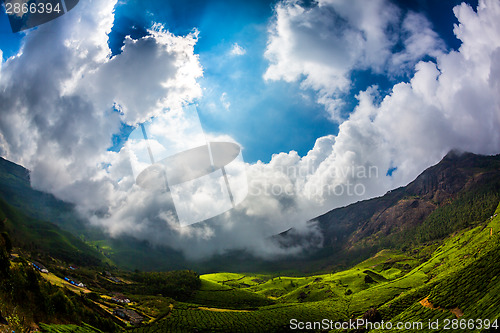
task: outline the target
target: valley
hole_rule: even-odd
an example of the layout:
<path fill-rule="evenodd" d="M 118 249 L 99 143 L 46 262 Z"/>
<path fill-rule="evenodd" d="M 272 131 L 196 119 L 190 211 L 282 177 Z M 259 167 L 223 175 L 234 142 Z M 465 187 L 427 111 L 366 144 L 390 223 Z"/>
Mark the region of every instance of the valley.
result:
<path fill-rule="evenodd" d="M 308 259 L 294 258 L 272 263 L 275 269 L 245 270 L 211 270 L 198 263 L 194 263 L 200 270 L 181 269 L 164 271 L 128 269 L 115 263 L 113 253 L 115 240 L 89 240 L 89 234 L 77 234 L 64 230 L 62 219 L 57 225 L 41 220 L 23 208 L 27 201 L 18 201 L 17 207 L 3 199 L 0 203 L 0 250 L 0 313 L 3 319 L 0 331 L 33 332 L 256 332 L 319 331 L 382 332 L 381 325 L 424 325 L 408 328 L 404 331 L 448 331 L 445 326 L 488 332 L 498 329 L 500 319 L 500 253 L 499 156 L 464 155 L 459 158 L 445 158 L 442 162 L 426 171 L 407 187 L 394 190 L 384 196 L 337 209 L 317 218 L 325 233 L 325 244 L 318 252 L 308 254 Z M 337 243 L 328 237 L 336 230 Z M 34 267 L 33 262 L 49 271 L 44 272 Z M 291 235 L 286 233 L 275 237 L 282 240 Z M 140 259 L 142 249 L 138 246 L 135 255 Z M 430 323 L 437 323 L 438 327 L 429 327 Z M 259 267 L 271 267 L 268 262 Z"/>

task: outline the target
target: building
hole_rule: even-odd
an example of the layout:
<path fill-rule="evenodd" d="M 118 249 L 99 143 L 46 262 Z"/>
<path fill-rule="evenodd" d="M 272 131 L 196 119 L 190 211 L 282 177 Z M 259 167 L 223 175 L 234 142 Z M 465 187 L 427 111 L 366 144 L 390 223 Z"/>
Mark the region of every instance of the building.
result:
<path fill-rule="evenodd" d="M 73 285 L 81 288 L 85 288 L 86 287 L 85 284 L 84 284 L 78 280 L 75 279 L 70 276 L 68 276 L 63 279 L 65 280 Z"/>
<path fill-rule="evenodd" d="M 36 261 L 33 261 L 32 263 L 33 267 L 34 267 L 42 273 L 47 273 L 49 272 L 46 267 L 42 264 Z"/>
<path fill-rule="evenodd" d="M 130 299 L 125 296 L 124 295 L 119 293 L 115 293 L 111 300 L 117 303 L 130 303 Z"/>
<path fill-rule="evenodd" d="M 112 276 L 108 278 L 110 279 L 110 280 L 116 283 L 121 283 L 123 282 L 119 279 L 115 277 Z"/>
<path fill-rule="evenodd" d="M 119 279 L 113 276 L 109 271 L 105 271 L 104 274 L 107 278 L 116 283 L 121 283 L 123 282 Z"/>
<path fill-rule="evenodd" d="M 144 319 L 143 317 L 133 310 L 118 308 L 113 311 L 113 314 L 119 317 L 128 321 L 132 324 L 140 324 Z"/>

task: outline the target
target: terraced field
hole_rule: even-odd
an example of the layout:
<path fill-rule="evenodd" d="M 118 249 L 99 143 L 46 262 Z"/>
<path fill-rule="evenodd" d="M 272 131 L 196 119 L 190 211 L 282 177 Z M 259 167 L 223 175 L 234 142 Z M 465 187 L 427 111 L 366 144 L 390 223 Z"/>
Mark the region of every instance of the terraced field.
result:
<path fill-rule="evenodd" d="M 307 322 L 320 321 L 326 318 L 336 323 L 354 318 L 360 318 L 370 308 L 376 309 L 383 320 L 393 323 L 440 320 L 442 324 L 447 319 L 452 326 L 454 320 L 488 319 L 492 325 L 500 316 L 500 244 L 500 216 L 496 215 L 473 228 L 458 233 L 439 243 L 430 243 L 412 254 L 407 254 L 385 250 L 350 269 L 340 272 L 302 277 L 276 276 L 256 274 L 216 273 L 201 276 L 202 288 L 190 299 L 185 302 L 176 302 L 170 315 L 148 326 L 131 329 L 135 332 L 281 332 L 290 330 L 290 319 Z M 476 331 L 488 331 L 492 326 L 479 328 L 475 325 Z M 500 205 L 495 213 L 500 214 Z M 437 331 L 446 331 L 441 327 Z"/>
<path fill-rule="evenodd" d="M 103 333 L 103 332 L 89 325 L 85 324 L 81 326 L 73 325 L 53 325 L 41 324 L 40 327 L 41 328 L 43 332 L 52 333 Z"/>

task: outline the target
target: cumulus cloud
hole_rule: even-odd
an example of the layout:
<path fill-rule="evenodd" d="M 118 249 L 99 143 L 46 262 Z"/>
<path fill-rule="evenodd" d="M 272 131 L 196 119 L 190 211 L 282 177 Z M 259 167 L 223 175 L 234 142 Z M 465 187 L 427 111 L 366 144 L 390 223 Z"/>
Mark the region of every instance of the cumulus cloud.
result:
<path fill-rule="evenodd" d="M 401 37 L 404 49 L 391 55 L 389 60 L 390 68 L 408 68 L 413 66 L 418 61 L 427 55 L 436 58 L 443 53 L 444 45 L 437 33 L 433 31 L 430 23 L 423 15 L 412 12 L 409 12 L 404 19 L 401 25 Z"/>
<path fill-rule="evenodd" d="M 197 37 L 197 31 L 185 36 L 175 36 L 158 25 L 153 26 L 146 37 L 136 40 L 127 37 L 120 54 L 112 56 L 108 44 L 108 35 L 112 28 L 114 1 L 94 1 L 80 3 L 75 9 L 63 16 L 26 33 L 19 54 L 2 62 L 0 78 L 0 134 L 0 155 L 25 166 L 31 170 L 31 182 L 35 188 L 52 193 L 64 200 L 76 203 L 81 212 L 96 212 L 106 215 L 111 207 L 124 200 L 134 180 L 131 174 L 130 163 L 123 155 L 108 151 L 113 135 L 119 133 L 122 122 L 134 125 L 167 110 L 174 110 L 200 96 L 201 90 L 196 79 L 202 75 L 202 68 L 193 50 Z"/>
<path fill-rule="evenodd" d="M 454 12 L 460 23 L 453 30 L 462 43 L 458 51 L 445 52 L 435 51 L 436 61 L 420 62 L 415 65 L 415 72 L 409 83 L 396 83 L 389 95 L 381 99 L 376 85 L 358 94 L 358 105 L 348 119 L 340 125 L 338 135 L 318 139 L 315 146 L 306 156 L 301 158 L 294 152 L 275 155 L 267 168 L 303 169 L 305 165 L 315 165 L 304 170 L 305 176 L 300 178 L 288 177 L 284 181 L 294 181 L 297 189 L 296 201 L 320 213 L 331 207 L 337 207 L 359 199 L 383 194 L 385 191 L 408 183 L 427 167 L 437 162 L 451 149 L 456 148 L 482 154 L 495 154 L 500 152 L 500 138 L 498 132 L 500 125 L 499 81 L 500 19 L 500 5 L 497 1 L 480 1 L 476 13 L 470 6 L 463 4 L 455 8 Z M 423 50 L 430 48 L 433 33 L 425 29 L 408 40 L 409 49 Z M 360 196 L 336 195 L 335 188 L 341 184 L 346 191 L 348 182 L 362 184 L 366 192 Z M 374 167 L 372 177 L 360 171 L 369 171 L 370 166 Z M 397 167 L 392 176 L 386 175 L 386 170 Z M 392 60 L 399 62 L 403 55 L 397 54 Z M 407 16 L 408 21 L 416 20 L 415 16 Z M 303 66 L 300 62 L 294 66 Z"/>
<path fill-rule="evenodd" d="M 343 1 L 321 0 L 306 6 L 300 1 L 283 1 L 276 4 L 274 20 L 269 29 L 269 38 L 265 56 L 271 63 L 263 77 L 267 80 L 284 80 L 288 82 L 299 81 L 304 89 L 310 88 L 317 91 L 317 101 L 325 105 L 331 119 L 336 122 L 341 122 L 340 109 L 343 104 L 342 99 L 351 87 L 350 75 L 353 70 L 369 69 L 377 73 L 385 71 L 398 72 L 411 67 L 425 55 L 436 56 L 443 47 L 442 43 L 436 33 L 432 31 L 426 17 L 410 11 L 404 18 L 400 9 L 387 0 L 363 1 Z M 403 50 L 396 50 L 398 42 L 403 45 Z"/>
<path fill-rule="evenodd" d="M 175 36 L 158 25 L 153 26 L 145 37 L 138 39 L 126 38 L 120 53 L 112 56 L 108 44 L 108 34 L 112 28 L 114 2 L 104 1 L 82 2 L 70 12 L 58 19 L 27 32 L 19 54 L 1 63 L 0 82 L 0 155 L 31 169 L 31 181 L 34 188 L 54 194 L 59 198 L 76 204 L 77 209 L 95 225 L 100 226 L 113 237 L 127 235 L 183 250 L 192 258 L 236 248 L 251 248 L 264 256 L 284 249 L 265 246 L 267 239 L 276 229 L 257 227 L 258 219 L 239 211 L 229 212 L 206 224 L 180 228 L 171 194 L 145 190 L 137 185 L 130 159 L 129 145 L 125 146 L 118 152 L 108 151 L 114 134 L 119 133 L 123 122 L 134 127 L 152 117 L 156 117 L 159 128 L 151 128 L 152 133 L 161 132 L 175 133 L 194 124 L 191 118 L 187 120 L 182 106 L 200 97 L 201 90 L 196 80 L 202 75 L 202 69 L 194 49 L 198 34 L 196 31 L 185 36 Z M 232 142 L 232 138 L 201 133 L 202 141 L 209 140 Z M 228 108 L 230 103 L 224 93 L 220 100 Z M 179 138 L 173 145 L 190 143 Z M 193 145 L 193 135 L 188 139 Z M 272 218 L 266 222 L 272 226 Z"/>
<path fill-rule="evenodd" d="M 81 80 L 76 88 L 96 98 L 103 106 L 112 103 L 123 113 L 123 120 L 132 125 L 142 122 L 168 109 L 180 108 L 186 100 L 192 100 L 201 94 L 200 87 L 195 80 L 203 74 L 197 56 L 193 54 L 193 48 L 197 40 L 197 32 L 184 36 L 176 36 L 164 30 L 162 26 L 156 25 L 149 31 L 150 35 L 137 40 L 126 37 L 120 54 L 110 59 L 101 65 L 93 72 L 88 74 L 86 79 Z"/>
<path fill-rule="evenodd" d="M 398 8 L 379 0 L 368 2 L 320 1 L 307 7 L 292 1 L 278 4 L 266 56 L 271 62 L 265 78 L 291 81 L 302 80 L 303 86 L 318 91 L 318 98 L 330 112 L 338 97 L 349 88 L 349 74 L 353 69 L 366 68 L 382 72 L 412 66 L 424 55 L 435 56 L 435 62 L 417 62 L 411 81 L 396 84 L 389 95 L 382 99 L 376 86 L 357 93 L 357 107 L 340 126 L 338 134 L 319 138 L 305 157 L 293 152 L 275 154 L 270 162 L 247 165 L 248 197 L 235 208 L 208 221 L 183 228 L 179 227 L 171 195 L 144 190 L 135 183 L 127 145 L 118 153 L 106 150 L 123 122 L 134 125 L 154 116 L 161 120 L 167 110 L 173 116 L 185 101 L 191 102 L 202 95 L 196 80 L 203 74 L 194 49 L 198 34 L 175 36 L 156 25 L 143 39 L 126 39 L 121 53 L 112 57 L 106 42 L 113 20 L 113 3 L 106 1 L 84 2 L 63 17 L 26 34 L 20 54 L 3 62 L 0 68 L 0 154 L 31 169 L 33 186 L 76 204 L 79 210 L 114 237 L 125 234 L 183 250 L 187 256 L 197 258 L 234 249 L 243 249 L 264 257 L 282 254 L 297 254 L 308 246 L 321 246 L 322 238 L 314 224 L 306 221 L 333 208 L 382 194 L 388 190 L 407 183 L 453 148 L 488 154 L 500 151 L 500 12 L 500 4 L 493 0 L 481 0 L 476 12 L 465 4 L 453 9 L 460 23 L 453 29 L 463 45 L 456 51 L 446 52 L 425 18 L 412 12 L 402 18 Z M 310 236 L 311 243 L 294 245 L 285 249 L 269 241 L 268 237 L 291 227 Z M 402 49 L 393 49 L 396 37 L 385 32 L 394 25 L 401 30 Z M 157 130 L 183 127 L 174 118 Z M 227 137 L 213 137 L 209 132 L 204 140 L 233 141 Z M 386 174 L 387 169 L 395 167 L 391 177 Z"/>

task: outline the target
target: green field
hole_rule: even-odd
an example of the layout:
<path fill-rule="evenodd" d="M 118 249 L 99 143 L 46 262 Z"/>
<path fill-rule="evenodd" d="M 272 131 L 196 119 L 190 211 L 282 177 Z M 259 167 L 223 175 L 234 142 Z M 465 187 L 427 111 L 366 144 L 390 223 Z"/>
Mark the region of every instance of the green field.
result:
<path fill-rule="evenodd" d="M 8 326 L 0 324 L 0 330 L 23 332 L 38 327 L 44 332 L 288 332 L 297 323 L 318 323 L 295 331 L 335 331 L 334 327 L 324 327 L 325 323 L 340 324 L 368 318 L 373 326 L 365 331 L 382 332 L 373 322 L 396 326 L 402 323 L 422 323 L 421 329 L 405 329 L 417 332 L 492 331 L 498 328 L 500 313 L 500 184 L 493 169 L 500 165 L 497 161 L 489 169 L 481 167 L 471 171 L 470 184 L 476 184 L 440 203 L 414 195 L 404 196 L 416 192 L 411 186 L 391 192 L 388 196 L 367 201 L 357 208 L 339 209 L 322 219 L 326 226 L 339 226 L 339 220 L 361 226 L 350 237 L 356 237 L 385 210 L 396 207 L 395 213 L 405 208 L 402 218 L 410 227 L 398 227 L 399 221 L 385 220 L 396 229 L 367 229 L 367 235 L 351 246 L 335 248 L 324 247 L 319 257 L 312 257 L 307 267 L 283 260 L 270 269 L 257 269 L 252 260 L 243 266 L 231 256 L 216 258 L 221 263 L 203 271 L 213 273 L 200 275 L 195 271 L 198 264 L 187 265 L 175 250 L 151 249 L 146 259 L 141 255 L 148 246 L 129 239 L 118 240 L 78 237 L 39 217 L 22 208 L 23 200 L 17 198 L 14 204 L 0 198 L 0 314 Z M 410 202 L 425 206 L 435 205 L 433 212 L 419 219 L 411 219 L 411 210 L 403 207 Z M 143 321 L 135 324 L 133 318 L 119 318 L 113 311 L 120 308 L 134 311 Z M 87 288 L 75 288 L 62 279 L 68 275 L 85 283 Z M 49 268 L 50 274 L 41 274 L 32 267 L 32 260 L 40 261 Z M 0 179 L 0 183 L 28 186 L 9 176 Z M 112 298 L 118 296 L 130 299 L 130 303 L 119 303 Z M 416 181 L 414 187 L 422 189 L 427 183 Z M 161 266 L 168 256 L 169 270 Z M 452 180 L 465 180 L 459 172 Z M 428 328 L 429 323 L 438 323 L 439 327 Z M 40 198 L 40 193 L 30 192 L 33 197 Z M 330 237 L 338 235 L 333 227 Z M 218 271 L 217 266 L 229 271 L 235 272 Z M 450 182 L 458 186 L 461 181 Z M 18 178 L 24 175 L 19 169 Z M 146 267 L 155 267 L 153 272 Z"/>
<path fill-rule="evenodd" d="M 432 330 L 425 328 L 413 331 L 446 331 L 443 324 L 448 323 L 449 328 L 473 325 L 475 331 L 488 331 L 497 324 L 500 316 L 500 215 L 499 205 L 494 216 L 458 232 L 442 240 L 424 243 L 408 251 L 382 250 L 372 257 L 348 269 L 304 276 L 287 276 L 279 274 L 236 273 L 222 272 L 198 276 L 194 271 L 161 272 L 141 272 L 113 271 L 123 282 L 116 283 L 109 280 L 104 272 L 82 267 L 70 273 L 88 284 L 88 290 L 70 287 L 59 278 L 67 273 L 69 269 L 57 266 L 60 261 L 54 261 L 51 273 L 30 278 L 30 264 L 18 257 L 12 264 L 11 271 L 26 275 L 26 286 L 19 286 L 29 298 L 46 297 L 52 305 L 37 304 L 51 324 L 39 324 L 42 332 L 100 332 L 86 323 L 105 325 L 115 331 L 123 330 L 133 332 L 290 332 L 292 323 L 313 322 L 343 323 L 376 313 L 380 320 L 394 326 L 400 323 L 420 322 L 426 324 L 439 321 L 441 329 Z M 135 325 L 113 316 L 113 309 L 124 307 L 135 311 L 144 318 L 143 323 Z M 116 304 L 110 299 L 115 292 L 123 293 L 133 301 L 128 304 Z M 477 326 L 477 319 L 488 320 L 488 325 Z M 74 316 L 81 318 L 76 324 L 70 320 Z M 14 309 L 0 305 L 2 312 Z M 58 306 L 62 306 L 61 310 L 50 312 Z M 41 314 L 32 312 L 33 319 Z M 321 331 L 319 326 L 309 331 Z"/>
<path fill-rule="evenodd" d="M 450 320 L 449 325 L 457 325 L 471 319 L 489 319 L 493 325 L 500 316 L 500 265 L 500 215 L 476 227 L 459 232 L 439 243 L 430 243 L 411 254 L 385 250 L 350 269 L 330 274 L 295 277 L 260 274 L 217 273 L 202 275 L 202 287 L 188 302 L 176 302 L 170 314 L 151 325 L 132 329 L 132 332 L 282 332 L 290 329 L 290 319 L 307 322 L 320 321 L 326 318 L 335 322 L 341 322 L 360 317 L 371 308 L 377 309 L 383 320 L 391 323 L 406 322 L 425 322 L 439 320 L 443 325 L 438 331 L 444 331 L 444 320 Z M 488 331 L 483 327 L 475 326 L 476 331 Z M 425 298 L 428 302 L 425 307 L 421 302 Z M 495 213 L 500 213 L 500 205 Z"/>
<path fill-rule="evenodd" d="M 51 325 L 41 324 L 40 327 L 41 328 L 43 332 L 52 333 L 101 333 L 103 332 L 89 325 L 85 324 L 81 326 L 73 325 Z"/>

